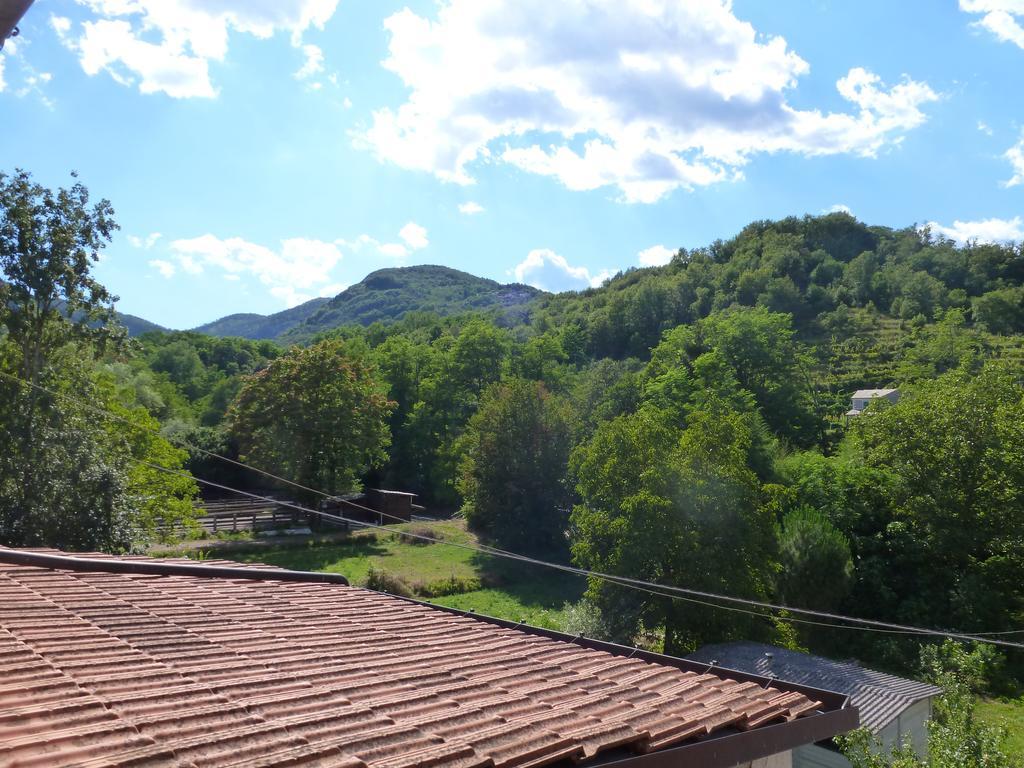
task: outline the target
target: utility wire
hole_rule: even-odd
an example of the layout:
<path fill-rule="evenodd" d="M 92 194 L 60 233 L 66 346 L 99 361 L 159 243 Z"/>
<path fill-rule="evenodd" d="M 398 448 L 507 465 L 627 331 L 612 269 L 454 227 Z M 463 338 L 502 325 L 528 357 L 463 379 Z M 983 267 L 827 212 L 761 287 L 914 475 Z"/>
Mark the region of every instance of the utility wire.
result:
<path fill-rule="evenodd" d="M 441 540 L 442 544 L 575 574 L 659 596 L 764 618 L 834 628 L 900 634 L 942 637 L 1024 649 L 1024 643 L 994 639 L 989 636 L 1022 633 L 1024 629 L 972 634 L 916 627 L 782 605 L 662 584 L 558 564 L 486 545 L 476 546 Z M 197 477 L 191 474 L 136 459 L 132 460 L 156 470 L 192 479 L 201 484 L 348 524 L 354 521 L 327 513 L 244 491 Z M 0 375 L 58 397 L 74 401 L 96 412 L 134 427 L 159 434 L 157 430 L 150 430 L 110 411 L 63 393 L 59 393 L 0 370 Z M 244 463 L 181 441 L 204 455 L 216 458 L 325 498 L 332 498 L 328 493 L 311 488 Z M 848 622 L 846 625 L 820 622 L 786 616 L 777 616 L 735 607 L 736 605 Z M 407 537 L 437 543 L 435 538 L 389 529 L 384 526 L 360 522 L 361 526 L 388 531 Z M 381 516 L 404 522 L 401 518 L 350 502 L 354 506 Z M 716 600 L 736 604 L 727 606 L 707 601 Z"/>
<path fill-rule="evenodd" d="M 799 613 L 853 622 L 863 623 L 870 626 L 854 626 L 831 624 L 787 617 L 777 617 L 732 606 L 723 606 L 684 595 L 693 594 L 720 600 L 737 602 L 776 610 L 789 611 L 794 609 L 761 602 L 640 581 L 540 560 L 526 556 L 487 547 L 476 547 L 455 542 L 438 541 L 431 537 L 390 529 L 385 526 L 360 522 L 362 526 L 386 531 L 424 541 L 443 544 L 480 553 L 498 556 L 592 578 L 660 596 L 770 619 L 850 630 L 881 632 L 891 634 L 926 635 L 992 644 L 1024 649 L 1024 643 L 988 639 L 974 635 L 893 624 L 801 609 L 795 609 Z M 156 470 L 195 480 L 205 485 L 283 506 L 338 522 L 352 523 L 346 518 L 241 490 L 193 476 L 188 473 L 137 459 L 133 459 L 138 463 Z M 378 511 L 366 508 L 373 513 Z"/>
<path fill-rule="evenodd" d="M 323 512 L 289 502 L 285 502 L 196 477 L 192 474 L 137 459 L 131 459 L 137 464 L 195 481 L 201 484 L 318 516 L 328 520 L 374 529 L 430 543 L 437 543 L 478 553 L 530 563 L 535 562 L 526 556 L 482 546 L 475 546 L 437 539 L 372 523 L 357 521 Z M 544 561 L 535 561 L 536 563 L 584 577 L 589 576 L 627 588 L 666 598 L 744 614 L 773 621 L 777 620 L 840 629 L 847 629 L 896 634 L 920 634 L 913 631 L 890 630 L 841 625 L 773 615 L 664 592 L 649 588 L 617 582 L 616 577 L 605 577 L 600 574 Z M 382 513 L 367 507 L 353 505 L 377 515 Z M 407 522 L 400 518 L 394 518 L 402 522 Z M 393 517 L 384 513 L 386 517 Z"/>

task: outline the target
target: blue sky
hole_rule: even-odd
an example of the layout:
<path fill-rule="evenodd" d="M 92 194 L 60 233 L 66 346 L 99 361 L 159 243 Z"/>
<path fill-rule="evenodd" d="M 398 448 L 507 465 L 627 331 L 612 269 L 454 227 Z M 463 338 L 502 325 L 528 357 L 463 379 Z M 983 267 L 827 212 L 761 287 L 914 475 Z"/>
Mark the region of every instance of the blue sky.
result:
<path fill-rule="evenodd" d="M 954 239 L 1024 240 L 1024 7 L 1019 0 L 840 1 L 532 0 L 450 0 L 446 2 L 364 0 L 39 0 L 0 56 L 0 169 L 26 168 L 47 185 L 63 185 L 74 168 L 95 195 L 112 200 L 121 228 L 96 271 L 120 298 L 120 310 L 183 329 L 234 312 L 275 312 L 316 295 L 332 295 L 378 267 L 440 263 L 505 282 L 519 279 L 551 290 L 578 289 L 626 267 L 663 262 L 675 250 L 730 237 L 751 220 L 821 212 L 843 205 L 867 223 L 898 226 L 927 223 Z"/>

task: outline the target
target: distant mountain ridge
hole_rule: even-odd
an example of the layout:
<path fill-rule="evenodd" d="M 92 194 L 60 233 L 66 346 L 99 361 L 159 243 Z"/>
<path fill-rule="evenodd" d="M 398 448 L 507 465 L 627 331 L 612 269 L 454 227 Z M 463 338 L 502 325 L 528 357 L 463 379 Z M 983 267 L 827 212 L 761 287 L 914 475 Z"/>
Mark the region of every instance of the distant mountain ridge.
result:
<path fill-rule="evenodd" d="M 528 304 L 545 292 L 524 284 L 504 284 L 444 266 L 422 265 L 377 270 L 333 298 L 317 298 L 281 312 L 269 315 L 246 313 L 230 315 L 197 327 L 195 331 L 211 335 L 263 339 L 278 338 L 290 342 L 302 341 L 322 332 L 345 325 L 395 321 L 410 311 L 429 311 L 443 316 L 472 311 L 497 311 L 510 322 L 516 322 L 528 316 Z"/>
<path fill-rule="evenodd" d="M 255 313 L 241 313 L 229 315 L 214 321 L 195 327 L 193 331 L 216 336 L 236 336 L 256 340 L 271 339 L 284 333 L 302 323 L 312 315 L 322 306 L 331 300 L 327 298 L 315 298 L 301 304 L 283 311 L 269 315 L 262 315 Z"/>
<path fill-rule="evenodd" d="M 125 327 L 130 337 L 136 337 L 148 332 L 155 331 L 167 332 L 167 329 L 157 324 L 140 317 L 120 312 L 116 312 L 116 318 L 119 323 Z"/>

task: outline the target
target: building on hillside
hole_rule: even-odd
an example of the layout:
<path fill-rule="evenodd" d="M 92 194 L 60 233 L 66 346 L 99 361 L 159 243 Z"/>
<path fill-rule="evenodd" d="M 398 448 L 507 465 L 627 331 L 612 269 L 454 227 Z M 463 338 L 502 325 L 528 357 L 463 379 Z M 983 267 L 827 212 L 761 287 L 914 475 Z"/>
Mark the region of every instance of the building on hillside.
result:
<path fill-rule="evenodd" d="M 128 766 L 410 768 L 539 768 L 543 766 L 715 768 L 790 768 L 794 749 L 854 729 L 859 721 L 847 695 L 456 611 L 350 586 L 337 574 L 305 573 L 218 561 L 196 562 L 0 549 L 0 764 L 123 768 Z"/>
<path fill-rule="evenodd" d="M 926 721 L 931 718 L 933 701 L 942 691 L 936 686 L 875 671 L 849 661 L 842 662 L 759 643 L 738 642 L 706 646 L 687 658 L 707 664 L 713 659 L 723 667 L 761 675 L 773 675 L 788 681 L 833 690 L 848 695 L 852 704 L 858 709 L 861 724 L 879 739 L 886 749 L 909 741 L 920 756 L 924 756 L 927 749 Z M 793 751 L 793 768 L 849 768 L 850 764 L 837 750 L 830 739 L 815 744 L 802 746 Z"/>
<path fill-rule="evenodd" d="M 860 416 L 869 403 L 880 398 L 884 398 L 891 403 L 896 403 L 900 398 L 900 391 L 897 389 L 865 389 L 857 390 L 851 397 L 851 408 L 846 413 L 847 418 Z"/>

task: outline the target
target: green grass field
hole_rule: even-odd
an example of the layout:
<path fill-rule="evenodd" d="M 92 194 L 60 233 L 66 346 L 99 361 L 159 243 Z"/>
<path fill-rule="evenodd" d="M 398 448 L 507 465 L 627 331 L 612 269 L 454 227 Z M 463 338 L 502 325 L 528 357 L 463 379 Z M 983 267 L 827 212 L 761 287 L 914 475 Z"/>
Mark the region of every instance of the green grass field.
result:
<path fill-rule="evenodd" d="M 999 700 L 995 699 L 979 700 L 977 714 L 981 720 L 994 724 L 1000 724 L 1006 727 L 1009 735 L 1006 745 L 1007 751 L 1017 760 L 1024 764 L 1024 698 L 1012 700 Z"/>
<path fill-rule="evenodd" d="M 565 604 L 578 601 L 585 587 L 584 579 L 561 573 L 545 571 L 537 566 L 505 561 L 452 545 L 475 545 L 478 541 L 461 520 L 418 523 L 395 526 L 389 531 L 359 531 L 343 542 L 267 548 L 219 553 L 212 551 L 206 555 L 247 562 L 259 562 L 291 569 L 340 573 L 357 585 L 365 585 L 372 569 L 399 580 L 414 597 L 450 607 L 554 629 L 563 628 Z M 435 543 L 415 543 L 391 530 L 404 530 L 419 533 L 428 532 L 439 540 Z"/>

